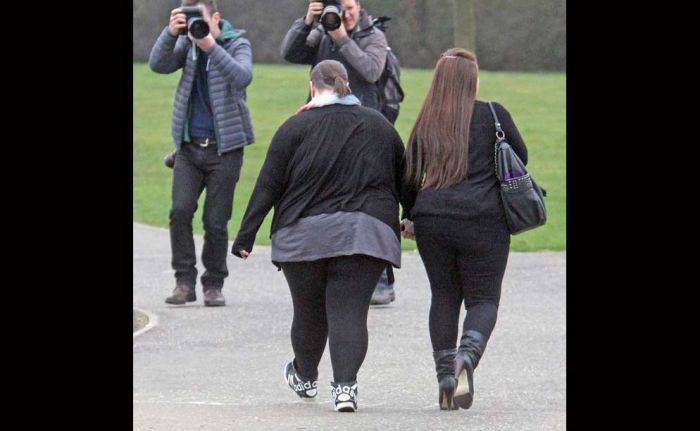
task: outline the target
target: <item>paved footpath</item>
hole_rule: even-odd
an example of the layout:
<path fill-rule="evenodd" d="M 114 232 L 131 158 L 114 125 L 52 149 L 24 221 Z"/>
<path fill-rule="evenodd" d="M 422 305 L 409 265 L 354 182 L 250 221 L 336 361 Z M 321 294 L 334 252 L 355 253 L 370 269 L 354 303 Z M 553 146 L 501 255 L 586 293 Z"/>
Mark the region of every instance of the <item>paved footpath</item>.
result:
<path fill-rule="evenodd" d="M 158 315 L 158 325 L 133 339 L 133 410 L 134 430 L 431 430 L 489 430 L 538 431 L 565 430 L 565 366 L 566 336 L 565 253 L 512 253 L 505 278 L 498 322 L 475 376 L 476 395 L 472 409 L 440 413 L 437 402 L 437 389 L 428 331 L 429 289 L 425 270 L 417 252 L 404 252 L 401 270 L 396 271 L 397 300 L 389 306 L 369 309 L 369 351 L 359 374 L 359 411 L 353 415 L 333 412 L 327 387 L 332 375 L 327 350 L 320 364 L 318 399 L 312 403 L 300 401 L 284 384 L 281 367 L 292 355 L 289 334 L 292 316 L 292 306 L 285 279 L 270 262 L 270 248 L 257 245 L 247 262 L 229 255 L 229 276 L 224 287 L 227 307 L 203 308 L 201 288 L 198 284 L 198 302 L 185 306 L 170 306 L 163 302 L 174 286 L 167 230 L 134 224 L 133 305 Z M 201 252 L 201 237 L 197 238 L 197 251 Z"/>

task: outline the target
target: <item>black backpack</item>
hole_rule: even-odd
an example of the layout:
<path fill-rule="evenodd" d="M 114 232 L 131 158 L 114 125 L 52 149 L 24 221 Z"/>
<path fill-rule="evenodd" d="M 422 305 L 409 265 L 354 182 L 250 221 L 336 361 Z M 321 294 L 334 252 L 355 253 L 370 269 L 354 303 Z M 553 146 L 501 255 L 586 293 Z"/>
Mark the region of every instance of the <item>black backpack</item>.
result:
<path fill-rule="evenodd" d="M 400 110 L 400 104 L 404 99 L 404 93 L 400 83 L 401 68 L 398 59 L 390 47 L 387 47 L 387 57 L 384 71 L 377 84 L 379 89 L 380 103 L 380 110 L 385 117 L 394 125 Z M 373 25 L 386 33 L 387 23 L 392 18 L 383 16 L 373 20 Z"/>

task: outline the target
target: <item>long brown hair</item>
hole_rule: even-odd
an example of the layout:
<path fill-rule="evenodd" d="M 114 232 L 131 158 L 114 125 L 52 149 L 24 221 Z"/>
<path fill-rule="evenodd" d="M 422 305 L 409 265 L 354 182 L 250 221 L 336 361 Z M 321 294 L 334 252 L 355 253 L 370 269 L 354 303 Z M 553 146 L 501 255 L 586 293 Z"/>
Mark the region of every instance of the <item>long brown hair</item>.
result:
<path fill-rule="evenodd" d="M 475 54 L 460 48 L 452 48 L 443 53 L 437 62 L 431 87 L 409 137 L 406 151 L 407 181 L 416 186 L 423 188 L 434 187 L 438 189 L 451 186 L 467 178 L 469 133 L 477 89 L 478 66 Z"/>

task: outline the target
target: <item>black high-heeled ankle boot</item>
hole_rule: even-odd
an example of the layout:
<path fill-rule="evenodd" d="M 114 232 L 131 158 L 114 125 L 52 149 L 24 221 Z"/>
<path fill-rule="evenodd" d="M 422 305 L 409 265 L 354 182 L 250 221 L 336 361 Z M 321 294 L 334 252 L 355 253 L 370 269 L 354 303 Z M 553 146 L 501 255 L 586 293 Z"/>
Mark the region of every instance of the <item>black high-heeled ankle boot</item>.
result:
<path fill-rule="evenodd" d="M 473 400 L 474 392 L 473 377 L 474 371 L 485 349 L 487 340 L 480 332 L 471 330 L 465 332 L 462 336 L 455 360 L 455 369 L 454 376 L 457 380 L 457 386 L 455 390 L 454 401 L 459 408 L 466 409 L 471 407 Z"/>
<path fill-rule="evenodd" d="M 453 401 L 454 392 L 457 384 L 454 374 L 456 349 L 452 349 L 443 350 L 433 352 L 435 363 L 437 378 L 439 386 L 439 400 L 440 410 L 459 410 Z"/>

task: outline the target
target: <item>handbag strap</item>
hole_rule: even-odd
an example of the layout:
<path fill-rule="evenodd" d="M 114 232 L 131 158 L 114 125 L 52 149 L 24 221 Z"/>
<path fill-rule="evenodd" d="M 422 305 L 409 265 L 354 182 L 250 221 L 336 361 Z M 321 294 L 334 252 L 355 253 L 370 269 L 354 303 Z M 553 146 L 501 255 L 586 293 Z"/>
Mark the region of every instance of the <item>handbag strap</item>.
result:
<path fill-rule="evenodd" d="M 494 160 L 495 174 L 498 181 L 503 181 L 499 174 L 498 151 L 501 142 L 505 140 L 505 134 L 501 127 L 499 120 L 494 107 L 493 102 L 489 101 L 488 105 L 490 109 L 494 120 L 494 124 L 496 129 L 496 135 L 497 139 L 494 146 Z"/>
<path fill-rule="evenodd" d="M 489 107 L 493 116 L 495 128 L 496 128 L 497 143 L 505 139 L 505 134 L 501 127 L 499 120 L 494 107 L 493 102 L 489 101 L 488 104 Z"/>

